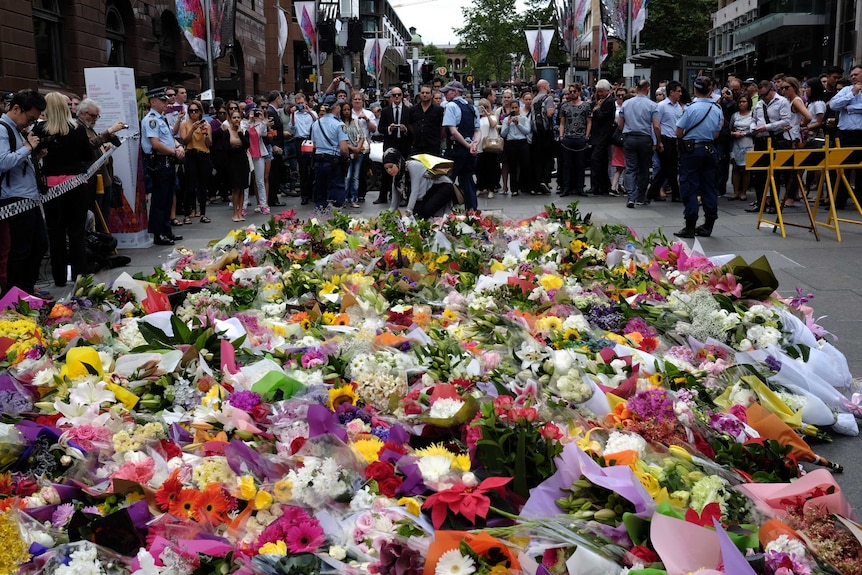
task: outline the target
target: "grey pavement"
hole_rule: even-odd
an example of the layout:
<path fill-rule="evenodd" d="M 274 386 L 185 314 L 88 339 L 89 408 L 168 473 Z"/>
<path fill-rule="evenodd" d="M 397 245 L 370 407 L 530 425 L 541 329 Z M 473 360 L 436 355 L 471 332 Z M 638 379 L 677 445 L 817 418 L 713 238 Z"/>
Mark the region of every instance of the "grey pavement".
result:
<path fill-rule="evenodd" d="M 857 258 L 862 247 L 862 224 L 840 223 L 842 242 L 837 242 L 835 232 L 821 227 L 819 243 L 808 230 L 788 226 L 786 239 L 766 226 L 756 229 L 757 216 L 744 211 L 749 203 L 719 198 L 719 216 L 711 238 L 698 238 L 706 256 L 737 254 L 751 261 L 765 254 L 780 282 L 779 293 L 786 297 L 795 294 L 797 288 L 814 295 L 810 303 L 823 326 L 835 336 L 837 348 L 846 355 L 854 378 L 862 377 L 862 283 Z M 625 223 L 641 236 L 660 228 L 668 238 L 683 225 L 682 205 L 668 201 L 627 209 L 625 198 L 603 197 L 579 198 L 579 208 L 582 213 L 591 212 L 594 222 Z M 853 506 L 862 508 L 862 482 L 856 481 L 862 474 L 862 460 L 857 451 L 862 445 L 857 438 L 835 436 L 835 442 L 815 444 L 814 449 L 818 453 L 845 466 L 845 472 L 837 478 Z M 176 228 L 173 233 L 184 235 L 184 240 L 176 244 L 193 249 L 202 249 L 212 240 L 220 239 L 235 227 L 227 203 L 208 206 L 207 215 L 214 221 L 210 224 L 195 223 Z M 515 197 L 498 195 L 492 199 L 479 198 L 480 210 L 516 219 L 533 216 L 549 204 L 567 205 L 571 197 L 562 198 L 557 195 L 533 196 L 528 194 Z M 123 271 L 133 274 L 140 271 L 149 272 L 163 263 L 173 248 L 154 246 L 149 248 L 122 250 L 132 261 L 128 267 L 101 272 L 97 277 L 101 281 L 110 281 Z M 359 209 L 345 209 L 356 216 L 372 216 L 380 212 L 381 205 L 372 204 L 378 193 L 371 190 Z M 295 209 L 299 217 L 312 216 L 313 206 L 300 206 L 299 198 L 283 198 L 287 206 L 278 210 Z M 784 210 L 786 221 L 804 224 L 807 219 L 802 204 L 797 208 Z M 269 217 L 248 211 L 247 223 L 263 224 Z M 862 220 L 862 215 L 848 210 L 839 213 L 840 217 Z M 69 289 L 42 285 L 59 296 L 68 295 Z M 823 222 L 825 215 L 821 209 L 817 219 Z"/>

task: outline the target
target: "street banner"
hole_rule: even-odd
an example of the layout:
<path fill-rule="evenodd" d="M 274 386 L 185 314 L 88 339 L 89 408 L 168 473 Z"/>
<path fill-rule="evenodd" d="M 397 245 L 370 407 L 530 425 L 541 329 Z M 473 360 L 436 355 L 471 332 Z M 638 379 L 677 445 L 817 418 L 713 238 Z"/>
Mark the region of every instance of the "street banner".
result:
<path fill-rule="evenodd" d="M 587 11 L 591 0 L 556 0 L 556 8 L 558 24 L 558 30 L 562 39 L 566 51 L 572 53 L 578 50 L 583 43 L 589 39 L 589 34 L 586 33 L 587 23 Z"/>
<path fill-rule="evenodd" d="M 648 0 L 632 0 L 633 3 L 632 8 L 632 37 L 636 36 L 643 30 L 647 14 L 647 6 Z"/>
<path fill-rule="evenodd" d="M 603 0 L 608 10 L 610 20 L 610 24 L 613 29 L 614 36 L 625 41 L 627 38 L 627 34 L 629 6 L 629 1 L 633 2 L 631 8 L 632 14 L 632 38 L 643 30 L 647 14 L 647 8 L 648 0 Z"/>
<path fill-rule="evenodd" d="M 108 226 L 121 247 L 145 247 L 152 244 L 147 229 L 148 220 L 140 146 L 136 141 L 130 141 L 118 149 L 113 156 L 113 174 L 120 179 L 123 185 L 122 208 L 111 208 Z M 140 132 L 134 72 L 133 68 L 112 67 L 84 68 L 87 96 L 95 101 L 100 109 L 100 117 L 95 126 L 96 132 L 101 133 L 117 122 L 125 123 L 130 127 L 118 133 L 119 136 L 138 136 Z"/>
<path fill-rule="evenodd" d="M 279 9 L 277 10 L 278 26 L 278 52 L 279 60 L 281 60 L 288 40 L 288 23 L 283 10 Z"/>
<path fill-rule="evenodd" d="M 203 60 L 207 60 L 206 39 L 206 21 L 203 5 L 203 0 L 176 0 L 176 13 L 178 23 L 194 53 Z M 212 47 L 212 58 L 216 59 L 224 55 L 227 47 L 233 43 L 235 22 L 236 0 L 209 0 Z"/>
<path fill-rule="evenodd" d="M 300 29 L 309 51 L 313 63 L 316 63 L 315 59 L 318 53 L 316 27 L 317 27 L 316 14 L 316 2 L 302 1 L 304 2 L 294 2 L 297 21 L 299 23 Z"/>
<path fill-rule="evenodd" d="M 366 71 L 369 75 L 377 78 L 380 74 L 382 70 L 383 56 L 390 43 L 389 39 L 370 38 L 365 40 L 364 55 Z"/>
<path fill-rule="evenodd" d="M 599 61 L 600 66 L 609 55 L 608 37 L 607 30 L 607 26 L 604 24 L 602 24 L 600 30 L 600 40 Z"/>
<path fill-rule="evenodd" d="M 553 38 L 554 28 L 535 30 L 525 30 L 525 34 L 528 46 L 533 60 L 536 65 L 546 60 L 550 47 L 551 42 Z"/>

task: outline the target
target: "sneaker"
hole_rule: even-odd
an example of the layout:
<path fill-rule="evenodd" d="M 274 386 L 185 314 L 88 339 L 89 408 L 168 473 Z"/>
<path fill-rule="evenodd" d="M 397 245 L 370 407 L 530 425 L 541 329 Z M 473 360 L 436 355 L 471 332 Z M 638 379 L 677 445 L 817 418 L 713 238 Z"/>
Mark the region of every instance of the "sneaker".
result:
<path fill-rule="evenodd" d="M 493 191 L 489 191 L 487 195 L 487 199 L 493 199 L 495 195 Z"/>
<path fill-rule="evenodd" d="M 259 213 L 266 215 L 270 214 L 270 209 L 266 206 L 264 206 L 259 209 Z"/>
<path fill-rule="evenodd" d="M 261 207 L 259 206 L 254 209 L 255 214 L 256 213 L 261 213 Z"/>
<path fill-rule="evenodd" d="M 359 208 L 361 207 L 359 203 L 357 202 L 351 202 L 350 205 L 351 208 Z"/>
<path fill-rule="evenodd" d="M 626 207 L 630 209 L 632 209 L 635 207 L 635 203 L 633 202 L 627 202 Z"/>

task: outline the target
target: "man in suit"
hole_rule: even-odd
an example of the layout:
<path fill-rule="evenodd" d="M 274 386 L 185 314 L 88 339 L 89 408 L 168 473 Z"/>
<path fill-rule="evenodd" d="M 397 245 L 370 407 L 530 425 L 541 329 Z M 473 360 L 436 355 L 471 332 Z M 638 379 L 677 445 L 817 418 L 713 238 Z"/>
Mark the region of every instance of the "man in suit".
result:
<path fill-rule="evenodd" d="M 615 127 L 614 122 L 616 109 L 613 97 L 610 97 L 611 85 L 607 80 L 601 79 L 596 84 L 596 97 L 592 113 L 592 124 L 590 142 L 592 147 L 591 164 L 591 194 L 596 195 L 609 195 L 611 191 L 611 183 L 608 172 L 610 160 L 611 137 Z"/>
<path fill-rule="evenodd" d="M 274 161 L 270 163 L 269 185 L 267 202 L 270 207 L 284 206 L 285 204 L 279 201 L 278 193 L 283 179 L 284 167 L 282 157 L 286 138 L 290 138 L 290 134 L 284 127 L 279 111 L 283 104 L 282 94 L 276 90 L 272 90 L 267 95 L 268 106 L 266 111 L 271 139 Z"/>
<path fill-rule="evenodd" d="M 411 136 L 407 126 L 409 119 L 409 109 L 403 102 L 403 90 L 397 86 L 391 88 L 388 94 L 390 105 L 382 110 L 378 127 L 379 132 L 383 135 L 384 150 L 391 148 L 398 150 L 404 158 L 408 157 L 411 146 Z M 375 204 L 389 204 L 389 195 L 392 185 L 392 177 L 384 171 L 381 180 L 381 190 Z"/>

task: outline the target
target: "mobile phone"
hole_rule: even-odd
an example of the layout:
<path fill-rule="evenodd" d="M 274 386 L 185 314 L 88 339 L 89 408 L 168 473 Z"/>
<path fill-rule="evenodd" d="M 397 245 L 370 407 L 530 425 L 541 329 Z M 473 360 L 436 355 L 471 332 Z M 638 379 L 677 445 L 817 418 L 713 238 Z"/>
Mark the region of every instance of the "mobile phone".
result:
<path fill-rule="evenodd" d="M 123 123 L 122 126 L 124 129 L 128 129 L 129 127 L 129 125 L 125 123 Z"/>

